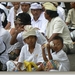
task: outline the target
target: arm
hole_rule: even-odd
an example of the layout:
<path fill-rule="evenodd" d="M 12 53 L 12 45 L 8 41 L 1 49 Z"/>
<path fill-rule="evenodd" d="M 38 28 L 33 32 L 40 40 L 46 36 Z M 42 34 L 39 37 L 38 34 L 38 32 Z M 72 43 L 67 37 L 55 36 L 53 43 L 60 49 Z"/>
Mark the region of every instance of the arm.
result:
<path fill-rule="evenodd" d="M 50 61 L 52 58 L 50 51 L 50 44 L 47 44 L 47 47 L 48 57 Z"/>
<path fill-rule="evenodd" d="M 14 31 L 14 35 L 13 33 L 10 43 L 12 45 L 16 43 L 17 42 L 17 38 L 16 40 L 18 34 L 24 30 L 24 26 L 22 25 L 18 27 L 13 29 L 12 29 L 11 33 L 12 32 Z"/>
<path fill-rule="evenodd" d="M 16 30 L 13 36 L 12 34 L 12 37 L 10 41 L 11 46 L 12 45 L 16 43 L 17 41 L 16 36 L 17 38 L 18 32 Z"/>
<path fill-rule="evenodd" d="M 10 29 L 11 24 L 12 23 L 8 22 L 5 28 L 6 29 Z"/>
<path fill-rule="evenodd" d="M 18 71 L 21 71 L 21 68 L 22 64 L 23 63 L 19 62 L 18 61 L 17 66 Z"/>
<path fill-rule="evenodd" d="M 59 35 L 59 33 L 53 33 L 51 37 L 48 39 L 49 43 L 51 42 L 54 37 Z"/>
<path fill-rule="evenodd" d="M 45 49 L 46 48 L 42 49 L 42 55 L 45 62 L 49 61 L 48 60 L 45 53 Z"/>

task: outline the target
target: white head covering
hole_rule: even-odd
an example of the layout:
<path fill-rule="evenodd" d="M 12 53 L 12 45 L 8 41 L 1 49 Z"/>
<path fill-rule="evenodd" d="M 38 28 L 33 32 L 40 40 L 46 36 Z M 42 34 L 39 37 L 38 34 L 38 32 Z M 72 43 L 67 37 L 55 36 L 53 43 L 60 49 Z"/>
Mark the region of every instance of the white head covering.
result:
<path fill-rule="evenodd" d="M 1 4 L 5 4 L 6 6 L 6 2 L 1 2 Z"/>
<path fill-rule="evenodd" d="M 8 2 L 7 6 L 11 6 L 12 8 L 13 4 L 10 2 Z"/>
<path fill-rule="evenodd" d="M 32 3 L 30 9 L 42 9 L 42 5 L 37 3 Z"/>
<path fill-rule="evenodd" d="M 0 27 L 3 27 L 1 20 L 1 13 L 0 16 Z"/>
<path fill-rule="evenodd" d="M 57 9 L 53 4 L 49 2 L 45 2 L 43 5 L 47 11 L 48 10 L 57 11 Z"/>
<path fill-rule="evenodd" d="M 25 26 L 24 27 L 23 35 L 23 39 L 24 39 L 32 35 L 36 36 L 36 31 L 37 29 L 32 27 L 31 25 L 27 25 Z"/>
<path fill-rule="evenodd" d="M 58 2 L 50 2 L 56 5 L 57 6 L 58 6 Z"/>
<path fill-rule="evenodd" d="M 31 2 L 20 2 L 20 4 L 25 4 L 23 3 L 27 4 L 31 4 Z"/>
<path fill-rule="evenodd" d="M 2 38 L 0 36 L 0 53 L 4 51 L 5 49 L 5 44 L 3 42 Z"/>

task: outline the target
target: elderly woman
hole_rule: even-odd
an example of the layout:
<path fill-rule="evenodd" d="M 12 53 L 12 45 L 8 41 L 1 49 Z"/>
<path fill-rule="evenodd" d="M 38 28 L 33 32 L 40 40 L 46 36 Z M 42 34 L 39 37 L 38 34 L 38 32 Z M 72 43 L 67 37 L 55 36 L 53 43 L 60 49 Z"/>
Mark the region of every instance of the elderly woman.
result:
<path fill-rule="evenodd" d="M 57 9 L 52 3 L 48 2 L 44 3 L 43 5 L 45 9 L 45 17 L 48 21 L 47 27 L 46 30 L 46 34 L 49 44 L 55 36 L 61 36 L 63 38 L 64 42 L 64 47 L 63 48 L 65 49 L 63 49 L 66 53 L 70 53 L 73 48 L 73 46 L 72 39 L 71 39 L 69 30 L 67 26 L 63 20 L 58 16 Z"/>

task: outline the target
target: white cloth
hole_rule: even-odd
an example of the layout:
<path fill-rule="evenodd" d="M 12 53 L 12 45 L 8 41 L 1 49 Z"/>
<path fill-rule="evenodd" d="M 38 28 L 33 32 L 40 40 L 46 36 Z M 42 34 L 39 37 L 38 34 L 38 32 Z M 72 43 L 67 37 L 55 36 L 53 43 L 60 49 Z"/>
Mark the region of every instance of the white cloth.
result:
<path fill-rule="evenodd" d="M 75 14 L 74 16 L 75 12 L 75 9 L 73 8 L 69 10 L 67 15 L 66 22 L 70 23 L 71 21 L 71 24 L 75 25 Z M 75 27 L 75 26 L 74 25 L 74 27 Z"/>
<path fill-rule="evenodd" d="M 14 14 L 14 7 L 12 7 L 9 11 L 9 13 L 7 18 L 8 22 L 12 23 L 11 24 L 11 28 L 14 28 L 15 27 L 14 22 L 15 18 L 14 17 L 15 12 Z M 19 7 L 19 10 L 18 8 L 17 13 L 21 11 L 21 7 Z"/>
<path fill-rule="evenodd" d="M 44 13 L 43 11 L 40 15 L 40 16 L 36 22 L 32 16 L 31 19 L 31 23 L 33 27 L 36 27 L 40 29 L 39 31 L 44 33 L 45 35 L 45 32 L 48 21 L 49 20 L 45 19 Z"/>
<path fill-rule="evenodd" d="M 63 2 L 61 2 L 60 6 L 65 8 L 65 3 Z"/>
<path fill-rule="evenodd" d="M 8 9 L 0 3 L 0 8 L 4 10 L 7 16 L 8 16 Z"/>
<path fill-rule="evenodd" d="M 42 5 L 37 3 L 32 3 L 30 9 L 42 9 Z"/>
<path fill-rule="evenodd" d="M 34 49 L 34 50 L 32 54 L 29 52 L 29 48 L 27 44 L 22 47 L 19 58 L 18 62 L 24 63 L 23 62 L 25 61 L 23 60 L 28 60 L 29 57 L 33 55 L 33 57 L 31 61 L 36 63 L 41 62 L 43 62 L 44 61 L 42 55 L 42 51 L 41 44 L 40 46 L 37 42 Z"/>
<path fill-rule="evenodd" d="M 30 25 L 27 25 L 23 28 L 25 29 L 23 32 L 23 36 L 22 34 L 23 39 L 24 39 L 32 35 L 35 36 L 36 36 L 36 29 L 34 28 Z"/>
<path fill-rule="evenodd" d="M 13 7 L 13 6 L 12 2 L 8 2 L 7 6 L 9 6 Z"/>
<path fill-rule="evenodd" d="M 0 27 L 0 36 L 3 40 L 5 43 L 7 47 L 7 52 L 8 50 L 11 46 L 10 43 L 11 37 L 10 33 L 6 30 L 4 28 Z"/>
<path fill-rule="evenodd" d="M 66 16 L 65 15 L 65 11 L 61 6 L 57 6 L 57 13 L 58 13 L 60 18 L 65 21 Z"/>
<path fill-rule="evenodd" d="M 53 18 L 48 24 L 46 30 L 46 35 L 48 39 L 52 36 L 53 33 L 59 33 L 59 37 L 60 36 L 63 38 L 64 44 L 71 44 L 72 42 L 70 34 L 70 32 L 67 25 L 65 23 L 60 17 L 55 17 L 57 18 Z"/>
<path fill-rule="evenodd" d="M 1 20 L 1 13 L 0 16 L 0 27 L 3 27 Z"/>
<path fill-rule="evenodd" d="M 2 53 L 6 48 L 5 44 L 3 42 L 2 38 L 0 36 L 0 53 Z"/>
<path fill-rule="evenodd" d="M 6 63 L 9 59 L 7 51 L 4 52 L 4 53 L 0 55 L 0 61 L 2 62 L 3 66 L 3 70 L 4 70 L 6 66 L 5 65 Z M 4 45 L 3 40 L 0 36 L 0 53 L 2 53 L 6 48 L 5 43 Z"/>
<path fill-rule="evenodd" d="M 53 5 L 54 4 L 50 2 L 46 2 L 44 3 L 43 4 L 44 8 L 47 10 L 56 11 L 58 9 Z"/>
<path fill-rule="evenodd" d="M 66 54 L 63 50 L 60 50 L 58 53 L 54 52 L 51 54 L 54 61 L 55 60 L 59 62 L 59 71 L 69 71 L 70 69 L 70 63 L 68 58 Z"/>

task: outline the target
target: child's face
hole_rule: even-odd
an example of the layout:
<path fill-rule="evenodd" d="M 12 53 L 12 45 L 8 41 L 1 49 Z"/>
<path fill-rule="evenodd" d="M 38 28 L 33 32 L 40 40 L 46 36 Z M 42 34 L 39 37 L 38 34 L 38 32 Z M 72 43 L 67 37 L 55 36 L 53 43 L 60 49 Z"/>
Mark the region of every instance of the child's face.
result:
<path fill-rule="evenodd" d="M 59 40 L 53 40 L 54 47 L 53 45 L 52 49 L 57 52 L 60 51 L 63 47 L 63 45 L 61 41 Z"/>
<path fill-rule="evenodd" d="M 25 37 L 24 42 L 31 46 L 34 46 L 36 42 L 37 38 L 36 36 L 30 36 L 26 38 Z"/>

